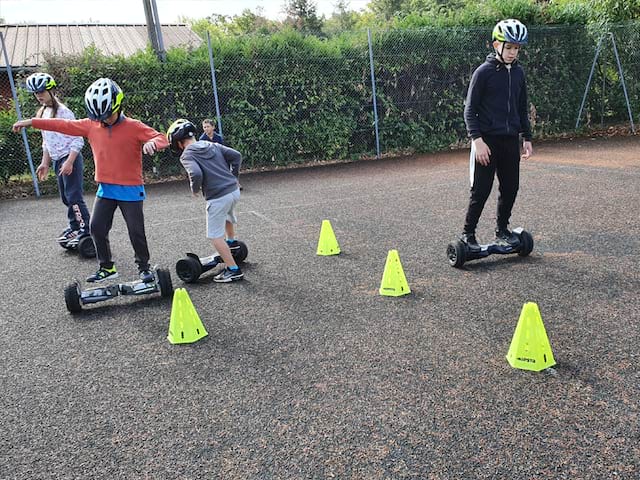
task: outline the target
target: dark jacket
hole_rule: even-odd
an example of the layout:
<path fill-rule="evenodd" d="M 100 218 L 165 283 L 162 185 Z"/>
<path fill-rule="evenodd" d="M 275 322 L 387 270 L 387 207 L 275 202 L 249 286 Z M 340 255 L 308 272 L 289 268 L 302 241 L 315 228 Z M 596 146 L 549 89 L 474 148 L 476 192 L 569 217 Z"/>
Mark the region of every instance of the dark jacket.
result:
<path fill-rule="evenodd" d="M 522 133 L 525 140 L 531 140 L 531 129 L 528 114 L 528 102 L 525 75 L 523 69 L 517 62 L 513 62 L 510 67 L 498 61 L 494 53 L 487 55 L 486 61 L 475 70 L 472 76 L 465 103 L 464 118 L 469 136 L 474 139 L 487 135 L 515 136 Z"/>
<path fill-rule="evenodd" d="M 214 131 L 213 134 L 213 138 L 211 139 L 208 137 L 206 133 L 202 133 L 202 134 L 199 138 L 199 140 L 201 140 L 222 144 L 224 144 L 223 138 L 218 132 Z"/>
<path fill-rule="evenodd" d="M 242 160 L 241 154 L 235 150 L 217 143 L 198 141 L 186 147 L 181 156 L 180 160 L 189 176 L 191 190 L 194 194 L 201 190 L 203 195 L 207 200 L 219 198 L 239 188 L 237 179 Z"/>

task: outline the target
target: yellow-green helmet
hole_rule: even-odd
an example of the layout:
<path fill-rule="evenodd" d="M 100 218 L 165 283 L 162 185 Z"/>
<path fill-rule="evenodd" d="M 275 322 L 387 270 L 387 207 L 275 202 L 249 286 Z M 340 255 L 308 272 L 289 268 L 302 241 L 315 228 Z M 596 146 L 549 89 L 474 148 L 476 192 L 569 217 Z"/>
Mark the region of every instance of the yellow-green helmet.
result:
<path fill-rule="evenodd" d="M 492 40 L 520 45 L 528 44 L 528 31 L 526 26 L 516 19 L 506 19 L 497 23 L 494 28 L 492 34 Z"/>

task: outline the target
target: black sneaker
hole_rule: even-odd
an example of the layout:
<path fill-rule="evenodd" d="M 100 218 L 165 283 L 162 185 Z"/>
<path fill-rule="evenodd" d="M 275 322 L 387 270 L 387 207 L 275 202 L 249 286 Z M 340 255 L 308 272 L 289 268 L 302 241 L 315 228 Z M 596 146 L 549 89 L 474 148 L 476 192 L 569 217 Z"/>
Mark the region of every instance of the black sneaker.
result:
<path fill-rule="evenodd" d="M 108 279 L 113 279 L 119 276 L 114 265 L 109 269 L 102 267 L 94 274 L 88 277 L 87 277 L 86 281 L 92 283 L 99 283 Z"/>
<path fill-rule="evenodd" d="M 477 241 L 477 240 L 474 233 L 463 233 L 460 238 L 461 241 L 466 244 L 469 249 L 469 251 L 473 252 L 477 252 L 481 250 L 481 248 Z"/>
<path fill-rule="evenodd" d="M 139 277 L 142 282 L 146 283 L 150 283 L 154 281 L 155 279 L 154 274 L 147 269 L 145 270 L 141 270 L 139 273 Z"/>
<path fill-rule="evenodd" d="M 518 237 L 506 228 L 500 228 L 496 230 L 496 242 L 503 245 L 514 246 L 518 245 L 519 241 Z"/>
<path fill-rule="evenodd" d="M 244 276 L 242 272 L 239 268 L 235 270 L 230 270 L 229 268 L 225 268 L 223 271 L 214 277 L 214 282 L 221 283 L 227 283 L 242 280 Z"/>

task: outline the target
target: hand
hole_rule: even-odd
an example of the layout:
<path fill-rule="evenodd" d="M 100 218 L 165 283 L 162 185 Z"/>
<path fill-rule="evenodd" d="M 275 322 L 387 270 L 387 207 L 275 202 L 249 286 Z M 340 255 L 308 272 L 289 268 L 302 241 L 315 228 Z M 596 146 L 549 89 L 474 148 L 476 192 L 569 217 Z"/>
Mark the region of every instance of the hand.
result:
<path fill-rule="evenodd" d="M 484 166 L 489 165 L 491 152 L 488 146 L 481 137 L 473 140 L 475 151 L 475 161 L 480 164 Z"/>
<path fill-rule="evenodd" d="M 31 119 L 26 119 L 28 120 L 21 120 L 14 123 L 12 127 L 12 131 L 15 133 L 19 133 L 21 129 L 27 127 L 31 126 Z"/>
<path fill-rule="evenodd" d="M 529 159 L 532 154 L 533 154 L 533 150 L 532 143 L 529 141 L 524 140 L 523 145 L 523 151 L 522 155 L 521 155 L 524 160 Z"/>
<path fill-rule="evenodd" d="M 147 155 L 152 155 L 156 153 L 157 149 L 153 140 L 146 142 L 143 146 L 143 152 Z"/>
<path fill-rule="evenodd" d="M 63 175 L 67 176 L 71 174 L 73 170 L 74 162 L 69 160 L 66 160 L 61 166 L 59 170 L 59 175 Z"/>
<path fill-rule="evenodd" d="M 37 176 L 40 181 L 43 181 L 47 178 L 49 170 L 49 165 L 44 163 L 42 163 L 37 167 L 36 172 Z"/>

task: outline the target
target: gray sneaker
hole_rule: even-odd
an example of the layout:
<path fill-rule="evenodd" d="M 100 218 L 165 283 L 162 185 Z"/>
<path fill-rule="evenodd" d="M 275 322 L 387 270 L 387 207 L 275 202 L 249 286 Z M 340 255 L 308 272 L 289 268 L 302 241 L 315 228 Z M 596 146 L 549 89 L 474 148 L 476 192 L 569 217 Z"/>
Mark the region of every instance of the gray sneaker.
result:
<path fill-rule="evenodd" d="M 242 280 L 244 275 L 239 267 L 237 270 L 230 270 L 229 268 L 225 268 L 223 271 L 214 277 L 214 282 L 221 283 L 227 283 Z"/>

